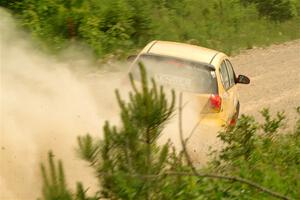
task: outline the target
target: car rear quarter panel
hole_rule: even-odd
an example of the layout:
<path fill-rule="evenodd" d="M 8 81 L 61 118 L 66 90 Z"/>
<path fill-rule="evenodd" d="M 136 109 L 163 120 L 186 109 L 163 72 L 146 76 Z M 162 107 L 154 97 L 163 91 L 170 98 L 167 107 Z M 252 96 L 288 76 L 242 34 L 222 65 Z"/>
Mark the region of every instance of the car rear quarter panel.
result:
<path fill-rule="evenodd" d="M 226 59 L 230 60 L 228 56 L 222 53 L 219 53 L 214 59 L 211 64 L 216 67 L 217 82 L 218 80 L 219 95 L 222 97 L 226 96 L 229 97 L 228 102 L 224 103 L 224 105 L 222 113 L 222 118 L 227 121 L 230 120 L 231 116 L 234 115 L 236 107 L 238 101 L 237 86 L 235 85 L 232 87 L 227 91 L 225 89 L 223 85 L 221 80 L 220 67 L 222 62 Z"/>

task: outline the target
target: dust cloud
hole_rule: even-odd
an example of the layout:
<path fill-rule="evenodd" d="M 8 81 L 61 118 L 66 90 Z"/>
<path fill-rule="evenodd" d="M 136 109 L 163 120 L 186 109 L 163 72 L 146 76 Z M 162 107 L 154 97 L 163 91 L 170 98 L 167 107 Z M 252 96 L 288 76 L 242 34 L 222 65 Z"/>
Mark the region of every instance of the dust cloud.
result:
<path fill-rule="evenodd" d="M 106 68 L 111 66 L 103 66 L 101 71 L 97 68 L 89 55 L 81 55 L 77 52 L 68 51 L 59 56 L 53 57 L 47 56 L 40 52 L 32 45 L 26 34 L 17 31 L 13 20 L 7 12 L 0 10 L 1 56 L 1 89 L 0 93 L 1 107 L 0 123 L 1 128 L 0 151 L 0 199 L 6 200 L 11 199 L 34 199 L 40 195 L 41 185 L 39 164 L 47 157 L 47 152 L 51 149 L 58 159 L 63 159 L 66 170 L 66 176 L 71 186 L 75 186 L 75 181 L 83 181 L 85 186 L 97 185 L 97 181 L 92 179 L 92 172 L 87 170 L 86 164 L 77 157 L 74 149 L 76 146 L 76 137 L 87 133 L 100 137 L 104 120 L 117 121 L 118 107 L 115 100 L 114 89 L 119 87 L 127 69 L 126 65 L 113 66 L 114 69 L 118 68 L 118 72 L 107 72 Z"/>
<path fill-rule="evenodd" d="M 40 194 L 41 188 L 40 163 L 46 160 L 47 152 L 51 149 L 58 160 L 62 158 L 66 172 L 66 177 L 69 186 L 74 188 L 76 181 L 82 181 L 84 186 L 92 189 L 99 184 L 93 177 L 93 173 L 86 163 L 78 158 L 75 153 L 76 137 L 88 133 L 101 139 L 102 126 L 106 119 L 118 124 L 118 108 L 114 93 L 114 88 L 120 88 L 124 98 L 129 88 L 123 85 L 123 79 L 127 77 L 126 73 L 128 68 L 125 64 L 97 67 L 91 56 L 87 53 L 69 50 L 58 56 L 49 56 L 42 53 L 35 47 L 26 34 L 18 31 L 12 18 L 8 13 L 0 9 L 0 47 L 1 83 L 0 98 L 1 102 L 0 127 L 0 199 L 7 200 L 19 200 L 36 199 Z M 177 118 L 175 116 L 165 131 L 167 133 L 162 136 L 161 141 L 165 141 L 171 138 L 175 146 L 180 147 Z M 215 135 L 206 133 L 199 137 L 197 132 L 191 141 L 198 153 L 208 146 L 199 145 L 199 138 L 206 143 L 215 141 Z M 198 113 L 193 109 L 184 111 L 184 124 L 189 124 L 183 128 L 189 132 L 196 123 Z"/>

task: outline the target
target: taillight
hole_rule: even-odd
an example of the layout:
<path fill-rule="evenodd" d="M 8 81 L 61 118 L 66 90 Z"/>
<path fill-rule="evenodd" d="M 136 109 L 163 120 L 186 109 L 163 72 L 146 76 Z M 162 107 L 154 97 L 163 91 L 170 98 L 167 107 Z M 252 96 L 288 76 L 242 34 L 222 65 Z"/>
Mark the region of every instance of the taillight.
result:
<path fill-rule="evenodd" d="M 211 108 L 212 108 L 217 111 L 219 112 L 221 110 L 222 98 L 218 95 L 212 94 L 210 97 L 210 104 Z"/>

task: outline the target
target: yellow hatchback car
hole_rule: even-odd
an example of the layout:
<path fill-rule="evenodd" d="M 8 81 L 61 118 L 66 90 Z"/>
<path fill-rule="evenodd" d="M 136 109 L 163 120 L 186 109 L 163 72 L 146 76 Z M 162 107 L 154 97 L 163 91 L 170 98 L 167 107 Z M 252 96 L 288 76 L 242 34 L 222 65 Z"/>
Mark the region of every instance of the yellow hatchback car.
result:
<path fill-rule="evenodd" d="M 165 41 L 153 41 L 146 46 L 134 59 L 131 69 L 132 74 L 137 80 L 139 75 L 138 64 L 140 62 L 144 64 L 147 71 L 148 77 L 153 77 L 157 83 L 167 87 L 173 88 L 182 92 L 186 95 L 193 98 L 198 104 L 196 109 L 199 109 L 199 118 L 202 122 L 211 123 L 215 123 L 219 126 L 226 125 L 234 125 L 238 117 L 240 105 L 236 83 L 249 84 L 250 82 L 249 78 L 243 75 L 236 76 L 229 58 L 224 53 L 194 45 Z"/>

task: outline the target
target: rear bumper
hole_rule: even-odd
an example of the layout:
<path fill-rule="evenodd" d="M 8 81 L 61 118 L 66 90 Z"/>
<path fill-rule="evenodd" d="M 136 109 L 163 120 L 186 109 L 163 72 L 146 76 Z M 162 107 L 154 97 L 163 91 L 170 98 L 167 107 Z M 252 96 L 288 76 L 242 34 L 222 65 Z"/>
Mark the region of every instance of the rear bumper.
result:
<path fill-rule="evenodd" d="M 221 114 L 217 113 L 219 114 L 215 113 L 217 114 L 209 114 L 204 116 L 200 116 L 199 119 L 199 123 L 203 125 L 219 127 L 220 129 L 226 125 L 228 123 L 220 116 Z"/>

